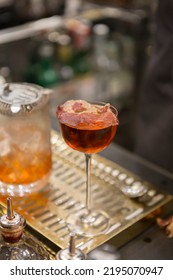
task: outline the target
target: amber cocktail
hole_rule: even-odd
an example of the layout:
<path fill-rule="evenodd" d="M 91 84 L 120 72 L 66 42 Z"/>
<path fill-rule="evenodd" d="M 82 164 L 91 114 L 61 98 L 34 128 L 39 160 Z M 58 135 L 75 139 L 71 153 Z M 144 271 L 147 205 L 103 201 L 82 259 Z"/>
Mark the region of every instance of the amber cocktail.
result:
<path fill-rule="evenodd" d="M 41 185 L 43 178 L 47 178 L 50 172 L 52 164 L 52 160 L 51 151 L 49 143 L 49 136 L 47 133 L 31 124 L 27 126 L 26 123 L 24 126 L 19 119 L 17 124 L 12 122 L 4 127 L 2 128 L 0 125 L 0 133 L 1 131 L 0 140 L 1 151 L 0 154 L 0 183 L 1 193 L 6 193 L 8 188 L 10 194 L 10 186 L 11 186 L 13 194 L 18 195 L 23 195 L 32 192 L 32 187 L 35 187 L 36 182 Z M 17 189 L 16 193 L 14 192 L 15 188 Z"/>
<path fill-rule="evenodd" d="M 86 158 L 86 185 L 87 189 L 86 200 L 86 212 L 76 216 L 72 215 L 68 216 L 67 223 L 72 231 L 75 231 L 79 234 L 87 236 L 94 236 L 102 233 L 106 231 L 108 227 L 109 221 L 107 214 L 102 211 L 91 209 L 90 200 L 90 183 L 91 161 L 91 154 L 100 152 L 108 146 L 112 141 L 116 133 L 117 127 L 119 123 L 117 117 L 118 113 L 116 109 L 109 104 L 95 102 L 91 103 L 81 100 L 69 100 L 57 108 L 57 117 L 59 121 L 62 135 L 67 145 L 73 149 L 84 153 Z M 99 222 L 97 218 L 97 217 L 99 217 Z"/>
<path fill-rule="evenodd" d="M 67 125 L 63 124 L 61 124 L 61 129 L 63 136 L 63 137 L 68 145 L 72 148 L 79 151 L 86 153 L 95 153 L 99 152 L 108 146 L 112 140 L 115 134 L 116 130 L 116 126 L 111 126 L 104 128 L 97 127 L 93 129 L 90 129 L 90 125 L 84 129 L 80 128 L 81 129 L 71 127 Z"/>

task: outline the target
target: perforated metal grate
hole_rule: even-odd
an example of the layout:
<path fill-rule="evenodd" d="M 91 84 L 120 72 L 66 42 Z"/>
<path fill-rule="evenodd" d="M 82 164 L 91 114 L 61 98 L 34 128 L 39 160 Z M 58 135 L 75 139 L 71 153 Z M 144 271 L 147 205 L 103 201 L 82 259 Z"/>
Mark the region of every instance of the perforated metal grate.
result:
<path fill-rule="evenodd" d="M 59 133 L 52 131 L 52 138 L 51 136 L 53 159 L 53 165 L 52 172 L 48 184 L 37 194 L 20 198 L 13 198 L 13 204 L 15 211 L 24 215 L 27 220 L 27 224 L 59 247 L 64 248 L 68 246 L 69 238 L 69 232 L 65 222 L 65 218 L 69 213 L 81 211 L 85 206 L 85 160 L 84 155 L 69 148 L 64 142 Z M 108 213 L 110 217 L 110 228 L 106 234 L 93 238 L 89 238 L 78 236 L 75 244 L 86 252 L 88 252 L 100 245 L 141 219 L 154 210 L 172 199 L 172 196 L 162 193 L 158 193 L 152 184 L 143 181 L 135 175 L 122 168 L 117 164 L 98 155 L 93 155 L 92 166 L 92 199 L 95 208 L 100 208 Z M 124 185 L 135 186 L 144 184 L 148 189 L 148 194 L 143 201 L 130 199 L 123 194 L 121 190 Z"/>

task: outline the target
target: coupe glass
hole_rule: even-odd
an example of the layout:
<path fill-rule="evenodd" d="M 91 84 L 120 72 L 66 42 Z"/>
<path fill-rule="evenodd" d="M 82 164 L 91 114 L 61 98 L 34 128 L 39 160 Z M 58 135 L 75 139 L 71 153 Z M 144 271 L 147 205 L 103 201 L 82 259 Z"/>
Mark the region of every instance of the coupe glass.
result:
<path fill-rule="evenodd" d="M 61 118 L 61 111 L 63 106 L 58 106 L 57 111 L 57 118 L 59 121 L 61 131 L 63 138 L 67 145 L 73 149 L 78 151 L 84 153 L 86 162 L 86 206 L 82 213 L 80 211 L 77 213 L 72 213 L 68 215 L 66 220 L 68 228 L 73 232 L 77 233 L 76 234 L 88 237 L 93 237 L 104 233 L 108 230 L 109 226 L 109 216 L 103 211 L 99 209 L 95 209 L 91 207 L 91 159 L 92 155 L 101 151 L 107 147 L 112 141 L 116 133 L 117 128 L 118 124 L 118 113 L 117 109 L 110 105 L 102 102 L 88 102 L 89 104 L 94 106 L 98 112 L 95 116 L 91 114 L 87 115 L 80 105 L 81 100 L 75 100 L 76 104 L 78 104 L 77 108 L 75 112 L 71 113 L 71 108 L 69 111 L 69 117 L 67 111 L 65 119 Z M 98 115 L 105 114 L 109 107 L 109 111 L 108 115 L 105 115 L 105 119 L 97 119 Z M 113 119 L 113 123 L 109 122 L 110 113 Z M 76 124 L 72 125 L 71 121 L 74 117 Z M 76 122 L 75 116 L 79 120 Z M 79 121 L 80 117 L 83 119 Z"/>

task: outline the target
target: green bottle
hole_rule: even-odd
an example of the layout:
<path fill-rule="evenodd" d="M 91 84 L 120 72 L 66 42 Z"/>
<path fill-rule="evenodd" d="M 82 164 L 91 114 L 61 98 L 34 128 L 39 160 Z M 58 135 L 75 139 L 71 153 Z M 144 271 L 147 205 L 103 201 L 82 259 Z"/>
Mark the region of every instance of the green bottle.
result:
<path fill-rule="evenodd" d="M 57 67 L 56 66 L 54 55 L 54 46 L 48 42 L 49 43 L 43 43 L 43 45 L 41 45 L 38 52 L 39 58 L 39 62 L 37 66 L 36 73 L 37 73 L 36 78 L 36 83 L 44 87 L 52 87 L 56 85 L 60 82 L 60 79 Z"/>

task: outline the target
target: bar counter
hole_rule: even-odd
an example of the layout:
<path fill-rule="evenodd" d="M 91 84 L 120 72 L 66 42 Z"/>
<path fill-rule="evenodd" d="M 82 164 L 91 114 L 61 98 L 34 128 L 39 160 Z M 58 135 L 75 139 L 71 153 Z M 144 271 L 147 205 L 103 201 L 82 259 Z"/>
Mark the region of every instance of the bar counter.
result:
<path fill-rule="evenodd" d="M 136 259 L 140 260 L 144 259 L 147 260 L 153 259 L 160 260 L 173 259 L 173 239 L 168 238 L 160 229 L 157 224 L 154 223 L 137 236 L 119 248 L 120 259 L 125 259 L 132 260 Z M 102 152 L 101 155 L 113 161 L 114 161 L 128 170 L 136 174 L 142 178 L 150 182 L 160 189 L 173 194 L 173 175 L 170 173 L 148 162 L 134 154 L 126 150 L 115 144 L 113 144 Z M 173 211 L 173 203 L 171 200 L 170 207 L 168 211 L 168 217 Z M 130 233 L 127 231 L 124 233 L 124 237 Z"/>
<path fill-rule="evenodd" d="M 158 260 L 173 259 L 173 239 L 167 237 L 155 222 L 155 217 L 148 221 L 140 221 L 136 224 L 122 232 L 109 241 L 113 246 L 117 247 L 121 259 L 136 259 L 140 260 L 145 259 L 154 259 Z M 157 166 L 152 163 L 147 161 L 136 154 L 131 152 L 116 144 L 117 142 L 113 143 L 103 151 L 99 153 L 99 155 L 115 163 L 124 168 L 128 171 L 138 176 L 142 179 L 152 184 L 158 190 L 163 191 L 169 194 L 173 195 L 173 174 Z M 173 213 L 173 199 L 169 203 L 164 206 L 164 211 L 158 215 L 163 218 L 168 217 Z M 59 130 L 57 120 L 53 118 L 52 123 L 53 129 Z"/>

